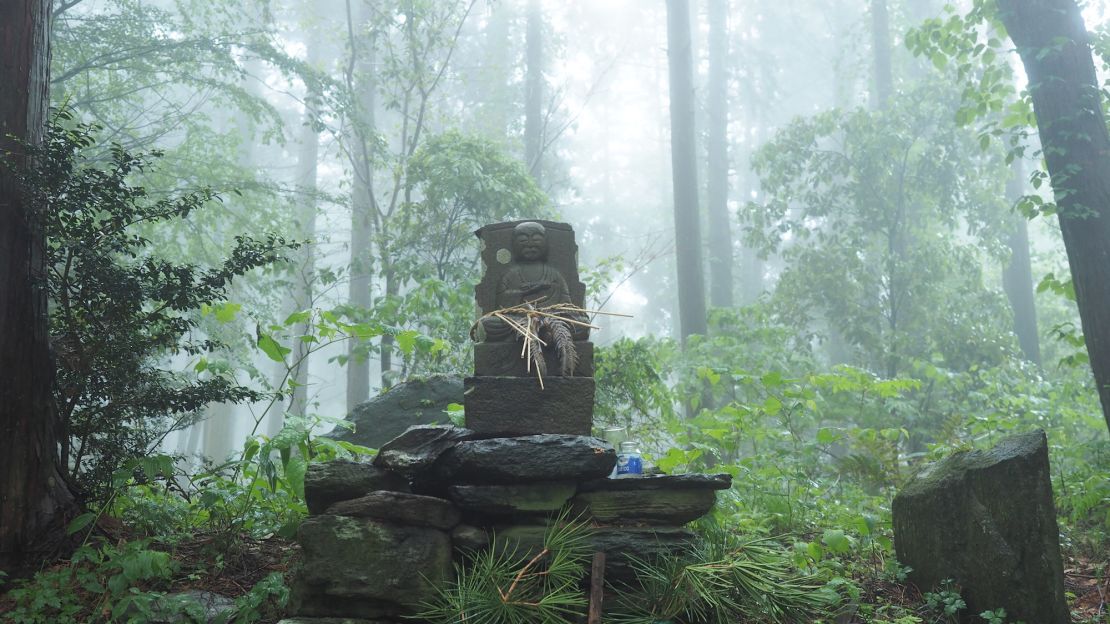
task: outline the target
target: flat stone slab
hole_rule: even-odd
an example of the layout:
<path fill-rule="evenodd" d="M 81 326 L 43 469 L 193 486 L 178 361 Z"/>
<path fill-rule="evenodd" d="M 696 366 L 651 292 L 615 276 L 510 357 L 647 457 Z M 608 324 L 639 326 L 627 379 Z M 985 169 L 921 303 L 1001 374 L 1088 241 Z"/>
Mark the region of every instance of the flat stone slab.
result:
<path fill-rule="evenodd" d="M 277 624 L 394 624 L 394 622 L 385 620 L 372 620 L 342 617 L 294 617 L 280 620 Z"/>
<path fill-rule="evenodd" d="M 436 475 L 444 481 L 456 484 L 514 484 L 547 481 L 578 481 L 598 478 L 611 472 L 616 462 L 616 453 L 612 446 L 604 441 L 593 437 L 570 435 L 541 434 L 526 436 L 466 441 L 460 443 L 442 455 L 435 468 Z"/>
<path fill-rule="evenodd" d="M 467 428 L 481 435 L 513 436 L 546 433 L 551 433 L 586 436 L 591 434 L 595 387 L 594 379 L 586 377 L 543 377 L 543 389 L 535 377 L 511 377 L 477 376 L 464 379 L 465 424 Z"/>
<path fill-rule="evenodd" d="M 438 498 L 407 493 L 384 491 L 377 491 L 356 499 L 342 501 L 334 504 L 327 509 L 326 513 L 330 515 L 368 518 L 411 526 L 430 527 L 442 530 L 449 530 L 458 524 L 460 519 L 459 511 L 448 501 Z"/>
<path fill-rule="evenodd" d="M 474 368 L 476 376 L 535 377 L 535 373 L 529 371 L 526 360 L 521 357 L 521 342 L 514 341 L 488 342 L 474 344 Z M 574 341 L 578 362 L 572 377 L 594 377 L 594 349 L 591 341 Z M 552 351 L 544 351 L 546 366 L 548 371 L 559 371 L 560 367 L 557 355 Z"/>
<path fill-rule="evenodd" d="M 692 473 L 690 474 L 664 475 L 646 475 L 638 477 L 610 478 L 600 479 L 584 482 L 579 485 L 579 492 L 628 491 L 675 490 L 723 490 L 731 487 L 732 479 L 731 475 L 723 473 L 709 475 Z"/>
<path fill-rule="evenodd" d="M 458 443 L 475 437 L 474 432 L 468 429 L 447 425 L 418 425 L 410 428 L 381 447 L 373 462 L 375 466 L 401 475 L 410 481 L 422 479 L 441 454 Z"/>
<path fill-rule="evenodd" d="M 578 494 L 571 501 L 572 509 L 576 512 L 585 514 L 597 521 L 605 523 L 618 522 L 651 522 L 680 525 L 697 519 L 711 512 L 716 500 L 716 494 L 713 489 L 701 489 L 675 490 L 654 489 L 599 491 Z"/>
<path fill-rule="evenodd" d="M 449 487 L 449 495 L 459 508 L 473 515 L 484 516 L 543 515 L 558 511 L 576 493 L 577 485 L 573 482 L 498 485 L 457 485 Z"/>
<path fill-rule="evenodd" d="M 923 591 L 932 591 L 945 579 L 951 579 L 960 586 L 970 614 L 998 608 L 1006 609 L 1007 620 L 1041 624 L 1066 624 L 1070 618 L 1065 596 L 1058 530 L 1051 486 L 1047 441 L 1043 431 L 1006 438 L 989 451 L 960 452 L 950 456 L 920 471 L 894 498 L 892 508 L 894 543 L 899 562 L 912 568 L 909 578 Z"/>
<path fill-rule="evenodd" d="M 303 564 L 294 581 L 294 593 L 298 597 L 295 615 L 328 617 L 358 615 L 369 618 L 390 617 L 398 613 L 412 613 L 422 601 L 429 600 L 435 595 L 435 587 L 452 577 L 452 547 L 447 533 L 433 528 L 401 526 L 365 518 L 319 514 L 302 522 L 298 535 L 303 555 Z"/>
<path fill-rule="evenodd" d="M 357 498 L 370 492 L 379 490 L 408 491 L 410 487 L 404 478 L 366 463 L 361 463 L 345 460 L 337 460 L 329 462 L 310 464 L 305 475 L 305 497 L 310 514 L 322 514 L 329 506 L 339 501 Z"/>

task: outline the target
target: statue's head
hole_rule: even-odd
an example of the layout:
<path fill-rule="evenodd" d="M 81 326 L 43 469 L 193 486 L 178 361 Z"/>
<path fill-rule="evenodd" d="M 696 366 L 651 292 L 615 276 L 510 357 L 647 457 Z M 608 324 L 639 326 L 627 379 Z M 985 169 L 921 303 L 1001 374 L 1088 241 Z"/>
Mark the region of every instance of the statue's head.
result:
<path fill-rule="evenodd" d="M 513 234 L 513 258 L 519 261 L 531 262 L 544 261 L 547 256 L 546 230 L 542 224 L 534 222 L 523 222 L 515 226 Z"/>

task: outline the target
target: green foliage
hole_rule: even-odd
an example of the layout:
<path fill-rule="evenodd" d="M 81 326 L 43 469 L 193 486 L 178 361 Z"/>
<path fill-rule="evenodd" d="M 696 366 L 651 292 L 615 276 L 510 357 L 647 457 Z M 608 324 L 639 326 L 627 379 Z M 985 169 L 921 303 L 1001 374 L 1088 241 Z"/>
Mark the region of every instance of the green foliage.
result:
<path fill-rule="evenodd" d="M 934 622 L 949 622 L 954 623 L 959 621 L 959 613 L 967 607 L 966 603 L 961 596 L 959 589 L 949 580 L 945 580 L 936 592 L 926 592 L 924 596 L 926 609 L 936 616 Z"/>
<path fill-rule="evenodd" d="M 800 574 L 794 570 L 788 553 L 769 540 L 744 538 L 717 529 L 695 544 L 687 555 L 663 557 L 656 561 L 633 561 L 637 582 L 633 587 L 618 587 L 618 605 L 611 617 L 612 621 L 630 624 L 653 624 L 660 621 L 670 621 L 685 624 L 725 624 L 739 621 L 780 623 L 804 621 L 818 613 L 834 609 L 840 599 L 837 592 L 812 575 Z"/>
<path fill-rule="evenodd" d="M 44 209 L 51 341 L 59 365 L 54 394 L 59 413 L 62 462 L 95 500 L 103 501 L 110 491 L 111 474 L 127 459 L 148 455 L 168 433 L 196 421 L 197 412 L 210 402 L 238 402 L 263 398 L 261 394 L 238 384 L 230 371 L 210 371 L 202 375 L 174 374 L 161 365 L 174 354 L 209 354 L 221 346 L 217 340 L 196 336 L 198 310 L 224 299 L 232 281 L 257 268 L 277 262 L 282 251 L 294 247 L 275 235 L 260 241 L 240 236 L 230 255 L 214 268 L 169 261 L 154 253 L 137 227 L 185 220 L 217 198 L 208 190 L 160 198 L 131 183 L 135 173 L 150 168 L 158 153 L 132 154 L 117 145 L 111 146 L 107 163 L 89 163 L 83 154 L 97 143 L 97 127 L 72 123 L 71 114 L 62 110 L 52 119 L 44 145 L 34 149 L 36 168 L 22 179 L 23 187 Z"/>
<path fill-rule="evenodd" d="M 543 545 L 537 553 L 520 549 L 519 545 L 495 538 L 491 547 L 482 551 L 469 553 L 465 560 L 455 566 L 457 580 L 444 587 L 437 588 L 437 597 L 422 606 L 422 611 L 415 617 L 436 624 L 571 624 L 584 615 L 587 601 L 580 584 L 587 571 L 591 552 L 588 526 L 563 514 L 551 524 L 544 537 Z"/>

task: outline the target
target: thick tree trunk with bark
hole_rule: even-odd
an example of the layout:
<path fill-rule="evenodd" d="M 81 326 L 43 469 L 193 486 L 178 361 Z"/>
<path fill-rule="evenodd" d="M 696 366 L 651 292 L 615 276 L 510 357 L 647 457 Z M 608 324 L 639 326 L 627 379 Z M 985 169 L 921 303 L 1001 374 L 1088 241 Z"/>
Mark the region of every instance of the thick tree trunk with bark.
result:
<path fill-rule="evenodd" d="M 707 83 L 707 109 L 708 125 L 707 150 L 708 154 L 707 183 L 710 295 L 711 304 L 718 307 L 729 307 L 733 306 L 732 244 L 728 202 L 728 180 L 729 170 L 727 130 L 728 125 L 727 102 L 728 80 L 728 22 L 729 0 L 708 0 L 709 36 L 709 73 Z"/>
<path fill-rule="evenodd" d="M 542 184 L 543 168 L 542 164 L 544 136 L 543 102 L 544 96 L 543 53 L 543 17 L 540 0 L 529 0 L 527 5 L 526 48 L 525 111 L 525 162 L 537 185 Z"/>
<path fill-rule="evenodd" d="M 998 0 L 999 13 L 1022 59 L 1027 75 L 1040 137 L 1058 208 L 1058 217 L 1066 249 L 1091 366 L 1107 424 L 1110 428 L 1110 139 L 1100 101 L 1099 85 L 1086 28 L 1075 0 Z"/>
<path fill-rule="evenodd" d="M 1003 270 L 1003 286 L 1011 306 L 1014 318 L 1014 330 L 1024 357 L 1039 367 L 1042 363 L 1041 359 L 1029 245 L 1027 222 L 1023 216 L 1016 214 L 1010 216 L 1010 232 L 1007 237 L 1007 244 L 1011 252 L 1010 258 Z M 1010 202 L 1016 202 L 1023 194 L 1022 190 L 1024 174 L 1020 159 L 1015 159 L 1011 166 L 1011 176 L 1007 183 L 1007 197 Z"/>
<path fill-rule="evenodd" d="M 61 540 L 67 516 L 76 504 L 58 465 L 58 431 L 51 395 L 54 367 L 49 351 L 43 234 L 37 207 L 27 204 L 9 170 L 0 167 L 0 570 L 16 572 L 38 564 L 55 552 Z M 41 139 L 48 102 L 50 0 L 6 0 L 0 3 L 0 114 L 0 151 L 21 151 L 5 137 L 10 134 L 34 144 Z M 26 165 L 19 156 L 1 156 L 16 166 Z"/>
<path fill-rule="evenodd" d="M 683 340 L 691 334 L 705 335 L 707 330 L 706 307 L 701 252 L 700 220 L 698 199 L 696 134 L 695 127 L 695 101 L 691 34 L 688 0 L 667 0 L 669 79 L 672 175 L 674 196 L 675 244 L 677 261 L 680 333 Z"/>

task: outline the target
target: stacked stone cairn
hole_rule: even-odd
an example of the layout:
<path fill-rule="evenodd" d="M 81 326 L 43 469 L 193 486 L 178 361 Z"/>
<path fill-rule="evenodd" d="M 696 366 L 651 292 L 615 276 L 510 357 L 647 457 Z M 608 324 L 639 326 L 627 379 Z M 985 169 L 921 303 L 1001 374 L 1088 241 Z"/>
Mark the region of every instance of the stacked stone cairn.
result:
<path fill-rule="evenodd" d="M 684 550 L 695 536 L 683 525 L 710 512 L 718 491 L 731 486 L 730 476 L 691 474 L 609 478 L 618 458 L 613 446 L 592 436 L 592 344 L 582 339 L 576 343 L 578 359 L 573 375 L 550 374 L 540 379 L 521 360 L 521 342 L 478 342 L 475 355 L 476 376 L 466 379 L 465 427 L 416 425 L 383 446 L 371 464 L 341 461 L 312 465 L 306 477 L 305 492 L 310 514 L 298 533 L 304 560 L 294 582 L 293 616 L 283 624 L 366 624 L 404 621 L 435 595 L 434 587 L 451 582 L 456 561 L 464 562 L 466 553 L 488 548 L 492 539 L 504 540 L 526 550 L 540 547 L 548 523 L 563 510 L 590 522 L 594 550 L 606 553 L 605 581 L 621 583 L 634 580 L 630 557 L 643 559 Z M 517 223 L 491 225 L 479 230 L 487 274 L 476 289 L 483 316 L 495 308 L 495 288 L 512 257 L 507 256 Z M 565 224 L 542 222 L 552 251 L 550 261 L 568 283 L 572 301 L 580 308 L 584 289 L 577 277 L 573 231 Z M 558 362 L 551 360 L 545 371 L 559 371 Z"/>

